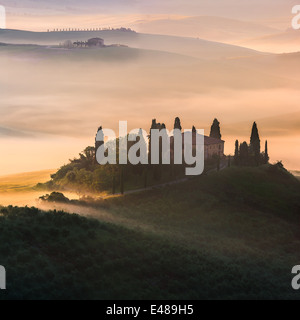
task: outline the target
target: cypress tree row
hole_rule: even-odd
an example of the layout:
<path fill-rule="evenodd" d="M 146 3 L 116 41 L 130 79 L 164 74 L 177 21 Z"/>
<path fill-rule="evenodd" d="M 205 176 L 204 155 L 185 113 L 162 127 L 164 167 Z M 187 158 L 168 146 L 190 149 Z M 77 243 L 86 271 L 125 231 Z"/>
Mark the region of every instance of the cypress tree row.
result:
<path fill-rule="evenodd" d="M 236 140 L 235 145 L 235 151 L 234 160 L 236 165 L 253 166 L 258 166 L 264 164 L 269 164 L 268 143 L 266 140 L 265 144 L 265 150 L 261 154 L 261 142 L 259 133 L 258 128 L 256 122 L 254 122 L 252 128 L 250 140 L 250 145 L 248 145 L 246 141 L 239 146 L 239 142 L 240 141 Z"/>

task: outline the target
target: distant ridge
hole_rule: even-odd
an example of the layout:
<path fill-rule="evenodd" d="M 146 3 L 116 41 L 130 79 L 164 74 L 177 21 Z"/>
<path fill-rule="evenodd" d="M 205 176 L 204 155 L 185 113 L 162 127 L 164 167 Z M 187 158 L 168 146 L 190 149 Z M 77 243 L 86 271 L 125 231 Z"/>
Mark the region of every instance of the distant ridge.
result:
<path fill-rule="evenodd" d="M 259 55 L 263 53 L 251 49 L 222 43 L 199 39 L 171 36 L 160 35 L 142 34 L 117 30 L 89 31 L 76 31 L 54 32 L 37 32 L 7 29 L 5 30 L 0 30 L 0 42 L 4 43 L 19 44 L 55 45 L 67 40 L 76 41 L 85 41 L 90 38 L 97 37 L 103 38 L 106 44 L 121 44 L 140 49 L 165 51 L 205 59 L 225 59 L 237 57 L 246 57 Z"/>
<path fill-rule="evenodd" d="M 143 21 L 139 21 L 133 25 L 134 29 L 138 30 L 139 32 L 159 34 L 172 35 L 187 37 L 198 37 L 204 39 L 224 42 L 232 44 L 235 44 L 240 41 L 250 38 L 261 37 L 267 35 L 271 35 L 280 32 L 279 30 L 253 22 L 214 16 L 195 16 L 190 17 L 167 19 L 161 19 L 149 21 L 145 20 Z"/>

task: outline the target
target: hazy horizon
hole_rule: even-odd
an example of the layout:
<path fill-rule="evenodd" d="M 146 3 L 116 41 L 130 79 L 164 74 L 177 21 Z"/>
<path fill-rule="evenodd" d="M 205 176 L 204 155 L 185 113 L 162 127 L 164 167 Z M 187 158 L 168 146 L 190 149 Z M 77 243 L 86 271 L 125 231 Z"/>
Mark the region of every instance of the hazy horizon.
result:
<path fill-rule="evenodd" d="M 148 131 L 153 118 L 166 123 L 171 130 L 175 116 L 180 116 L 184 129 L 191 129 L 193 125 L 209 134 L 209 128 L 215 116 L 219 119 L 227 153 L 233 153 L 235 139 L 249 141 L 252 122 L 257 121 L 261 135 L 262 147 L 268 138 L 271 161 L 283 160 L 288 169 L 299 170 L 300 153 L 295 147 L 300 141 L 299 120 L 299 55 L 266 55 L 246 49 L 221 45 L 225 43 L 258 50 L 262 52 L 279 53 L 300 51 L 299 31 L 291 30 L 292 8 L 298 1 L 249 1 L 226 0 L 217 5 L 208 0 L 202 1 L 151 1 L 151 5 L 146 1 L 60 1 L 10 1 L 2 0 L 1 4 L 7 7 L 7 28 L 40 31 L 57 28 L 131 27 L 138 31 L 156 36 L 103 36 L 107 44 L 118 43 L 129 45 L 129 49 L 116 49 L 108 56 L 102 53 L 77 55 L 49 48 L 45 49 L 25 47 L 10 48 L 0 47 L 0 91 L 2 98 L 0 109 L 0 142 L 4 156 L 0 160 L 0 175 L 12 173 L 58 168 L 93 143 L 97 128 L 101 125 L 117 130 L 118 120 L 128 120 L 129 129 L 141 127 Z M 48 43 L 47 39 L 33 38 L 10 38 L 0 30 L 0 42 L 53 45 L 69 38 L 69 33 Z M 182 38 L 164 37 L 164 35 L 177 36 Z M 202 42 L 196 38 L 208 40 Z"/>
<path fill-rule="evenodd" d="M 292 11 L 293 6 L 298 4 L 296 0 L 276 0 L 252 1 L 224 0 L 216 4 L 206 0 L 177 0 L 160 2 L 152 0 L 150 4 L 145 0 L 109 1 L 105 0 L 90 0 L 83 3 L 76 0 L 48 1 L 18 0 L 14 1 L 2 0 L 1 5 L 6 6 L 7 16 L 7 28 L 32 31 L 44 31 L 56 29 L 76 28 L 87 29 L 85 28 L 131 27 L 138 31 L 153 34 L 175 35 L 179 36 L 192 37 L 238 45 L 262 51 L 278 53 L 300 51 L 299 38 L 299 32 L 290 29 L 293 16 Z"/>

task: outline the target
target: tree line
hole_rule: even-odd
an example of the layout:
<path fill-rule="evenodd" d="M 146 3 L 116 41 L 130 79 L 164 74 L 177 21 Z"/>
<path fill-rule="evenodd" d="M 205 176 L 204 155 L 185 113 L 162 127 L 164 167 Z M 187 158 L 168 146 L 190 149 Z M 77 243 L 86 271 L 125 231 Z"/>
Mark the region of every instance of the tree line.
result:
<path fill-rule="evenodd" d="M 179 165 L 172 163 L 169 165 L 163 165 L 161 160 L 158 165 L 146 164 L 141 164 L 133 165 L 129 163 L 125 165 L 118 163 L 115 165 L 108 164 L 101 166 L 96 161 L 96 151 L 102 143 L 95 141 L 95 146 L 87 147 L 83 152 L 79 154 L 79 158 L 71 159 L 69 163 L 61 167 L 56 173 L 51 176 L 52 180 L 41 186 L 51 190 L 64 190 L 69 189 L 76 191 L 80 194 L 85 194 L 97 192 L 109 191 L 113 194 L 119 193 L 123 194 L 127 190 L 141 189 L 185 178 L 185 172 L 186 164 Z M 269 163 L 268 146 L 267 140 L 265 143 L 265 150 L 261 153 L 261 142 L 256 122 L 254 122 L 249 143 L 236 141 L 235 148 L 234 161 L 232 161 L 232 157 L 228 155 L 228 166 L 257 166 Z M 220 170 L 221 164 L 226 158 L 221 159 L 221 155 L 217 155 L 205 160 L 205 172 L 212 170 Z M 220 123 L 217 119 L 214 119 L 210 131 L 210 138 L 222 139 Z M 151 129 L 165 129 L 167 126 L 153 118 L 148 137 L 150 147 L 151 145 Z M 176 116 L 173 128 L 183 131 L 180 118 Z M 118 158 L 119 146 L 121 138 L 117 138 L 116 145 L 117 160 Z M 134 142 L 127 140 L 129 150 Z M 148 150 L 149 159 L 151 159 L 151 147 Z M 140 133 L 136 140 L 141 139 L 142 135 Z M 196 133 L 196 128 L 194 125 L 192 131 Z M 102 130 L 102 126 L 98 130 Z"/>
<path fill-rule="evenodd" d="M 75 28 L 65 28 L 61 29 L 57 28 L 52 30 L 48 29 L 47 31 L 48 33 L 51 32 L 88 32 L 105 31 L 117 31 L 128 32 L 132 32 L 136 33 L 136 31 L 135 31 L 130 28 L 126 28 L 122 27 L 118 28 L 113 28 L 107 27 L 109 28 L 89 28 L 85 29 Z"/>
<path fill-rule="evenodd" d="M 257 166 L 269 163 L 268 145 L 268 141 L 265 141 L 264 151 L 261 153 L 261 142 L 259 133 L 258 128 L 256 122 L 253 123 L 252 130 L 250 140 L 250 145 L 245 141 L 241 143 L 236 139 L 235 146 L 234 163 L 239 166 Z"/>

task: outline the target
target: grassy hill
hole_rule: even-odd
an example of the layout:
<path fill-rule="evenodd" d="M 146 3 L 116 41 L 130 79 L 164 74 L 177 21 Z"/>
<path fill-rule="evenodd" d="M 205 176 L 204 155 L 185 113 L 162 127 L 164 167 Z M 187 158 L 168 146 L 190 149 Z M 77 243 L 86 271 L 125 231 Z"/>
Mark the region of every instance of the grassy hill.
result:
<path fill-rule="evenodd" d="M 213 59 L 230 58 L 234 57 L 260 55 L 261 53 L 247 48 L 199 39 L 171 36 L 159 35 L 143 34 L 131 32 L 113 31 L 109 30 L 105 31 L 92 31 L 56 32 L 33 32 L 17 30 L 0 30 L 0 42 L 4 43 L 17 44 L 53 45 L 57 45 L 65 40 L 78 41 L 85 41 L 90 38 L 99 37 L 104 39 L 107 45 L 114 44 L 121 44 L 136 48 L 148 50 L 154 50 L 163 51 L 186 55 L 193 57 L 206 59 L 210 60 Z"/>
<path fill-rule="evenodd" d="M 263 166 L 259 168 L 241 168 L 233 167 L 208 176 L 202 176 L 188 182 L 145 193 L 129 195 L 123 198 L 112 199 L 105 205 L 109 212 L 143 224 L 150 224 L 156 232 L 160 232 L 173 240 L 185 243 L 189 246 L 227 254 L 231 253 L 235 258 L 240 252 L 249 253 L 263 257 L 268 246 L 271 255 L 274 247 L 279 250 L 275 243 L 279 243 L 294 232 L 294 241 L 298 237 L 300 198 L 300 183 L 292 174 L 276 166 Z"/>
<path fill-rule="evenodd" d="M 8 269 L 8 290 L 0 293 L 0 299 L 10 298 L 107 299 L 254 299 L 298 299 L 299 295 L 291 289 L 291 268 L 299 262 L 299 234 L 300 182 L 279 166 L 266 166 L 258 168 L 230 168 L 214 175 L 199 177 L 182 184 L 148 192 L 110 199 L 93 205 L 93 215 L 98 221 L 60 212 L 41 212 L 37 209 L 21 208 L 2 208 L 0 219 L 0 249 L 1 263 Z M 110 223 L 103 218 L 105 212 Z"/>

